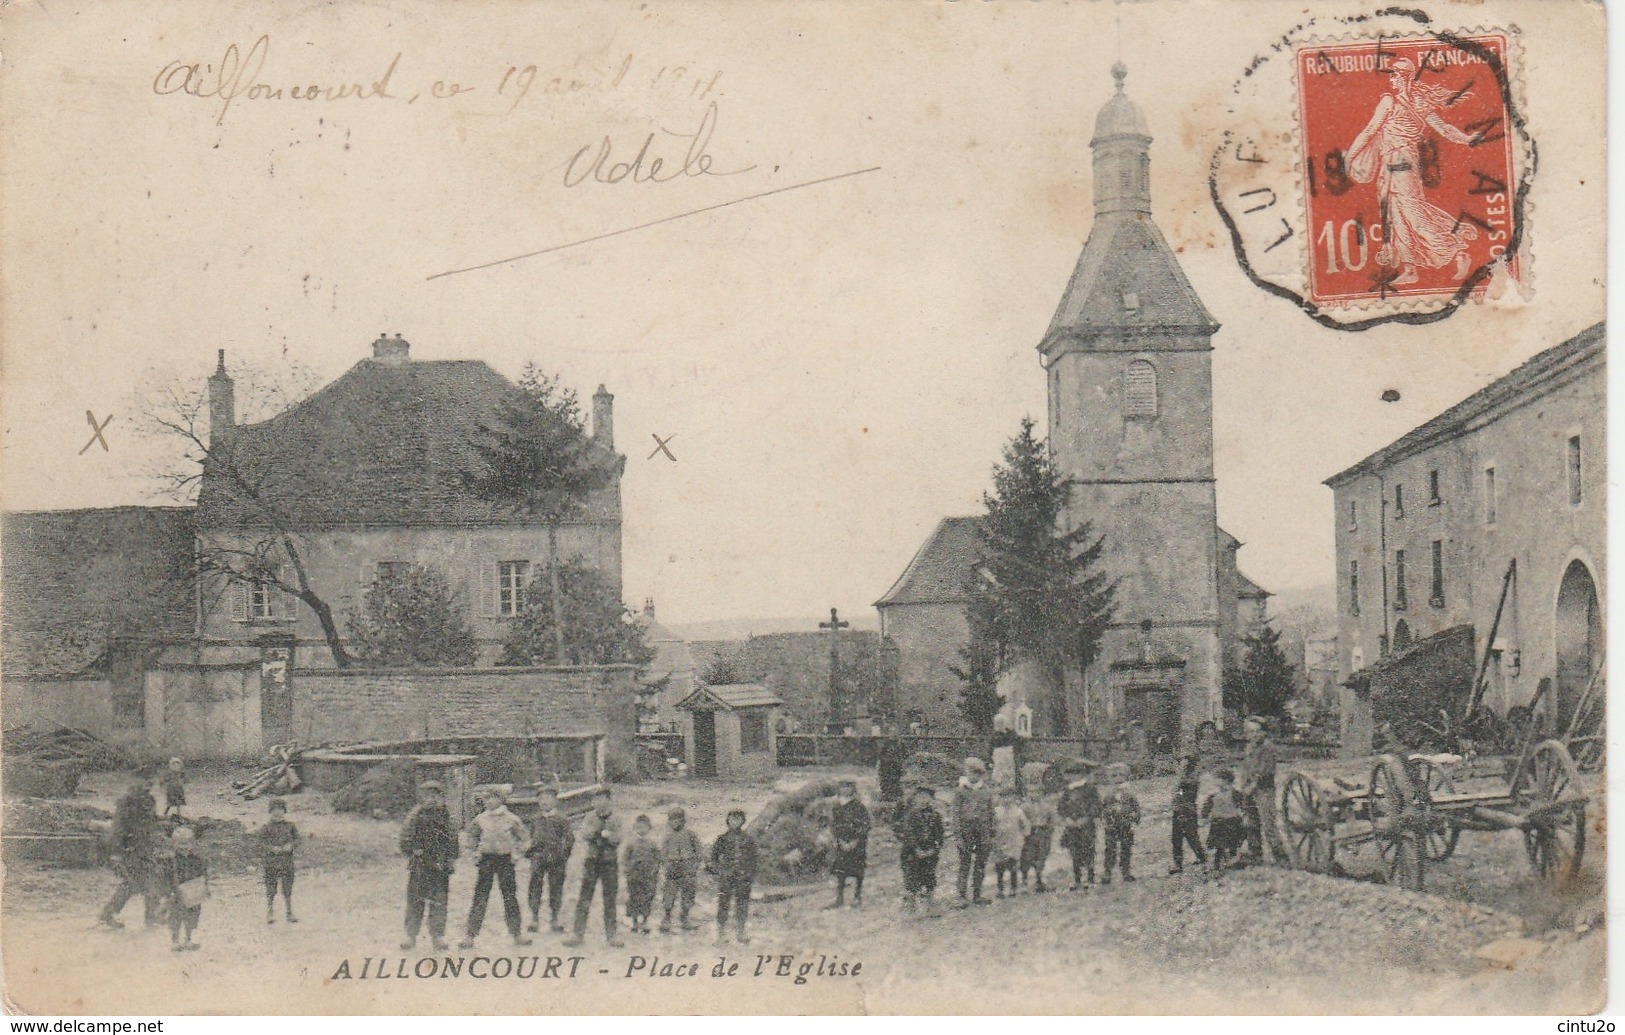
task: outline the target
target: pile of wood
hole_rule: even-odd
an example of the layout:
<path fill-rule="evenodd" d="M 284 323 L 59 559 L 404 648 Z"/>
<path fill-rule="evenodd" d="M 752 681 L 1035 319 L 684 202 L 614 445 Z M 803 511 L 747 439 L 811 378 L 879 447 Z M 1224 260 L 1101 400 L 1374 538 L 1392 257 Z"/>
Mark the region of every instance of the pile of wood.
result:
<path fill-rule="evenodd" d="M 0 751 L 8 761 L 20 760 L 39 765 L 70 763 L 81 771 L 115 771 L 134 767 L 133 761 L 93 734 L 81 729 L 63 726 L 43 731 L 27 725 L 5 730 L 0 736 Z"/>
<path fill-rule="evenodd" d="M 267 793 L 281 795 L 297 792 L 302 785 L 302 781 L 295 767 L 299 760 L 301 752 L 296 745 L 273 745 L 269 753 L 271 764 L 257 772 L 247 780 L 233 782 L 233 790 L 246 800 L 253 800 Z"/>

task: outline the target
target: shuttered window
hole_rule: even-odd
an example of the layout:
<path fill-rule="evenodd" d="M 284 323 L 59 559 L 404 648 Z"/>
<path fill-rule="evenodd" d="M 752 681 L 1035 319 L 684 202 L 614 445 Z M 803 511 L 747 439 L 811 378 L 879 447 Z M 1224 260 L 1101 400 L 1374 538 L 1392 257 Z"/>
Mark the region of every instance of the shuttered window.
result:
<path fill-rule="evenodd" d="M 1129 364 L 1124 373 L 1125 413 L 1128 417 L 1154 417 L 1158 416 L 1157 381 L 1156 369 L 1147 361 L 1138 360 Z"/>

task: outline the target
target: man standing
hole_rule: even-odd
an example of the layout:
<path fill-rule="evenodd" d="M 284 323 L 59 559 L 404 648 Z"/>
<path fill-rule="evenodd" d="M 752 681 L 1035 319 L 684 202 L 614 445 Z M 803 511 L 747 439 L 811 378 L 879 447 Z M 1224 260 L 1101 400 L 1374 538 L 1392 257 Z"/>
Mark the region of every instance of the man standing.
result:
<path fill-rule="evenodd" d="M 491 788 L 485 795 L 485 808 L 469 826 L 471 846 L 477 857 L 477 877 L 464 939 L 458 945 L 462 948 L 472 948 L 483 924 L 493 882 L 498 885 L 503 901 L 505 923 L 515 945 L 524 946 L 532 944 L 522 933 L 523 916 L 518 898 L 515 860 L 529 848 L 529 834 L 521 820 L 507 809 L 503 793 Z"/>
<path fill-rule="evenodd" d="M 1286 862 L 1288 857 L 1277 826 L 1275 791 L 1275 774 L 1279 759 L 1277 750 L 1260 720 L 1252 717 L 1245 724 L 1248 745 L 1242 762 L 1243 792 L 1247 810 L 1254 820 L 1248 832 L 1248 853 L 1255 862 L 1263 859 L 1263 844 L 1267 840 L 1272 858 L 1277 862 Z"/>
<path fill-rule="evenodd" d="M 1193 851 L 1197 862 L 1206 867 L 1206 856 L 1200 838 L 1198 811 L 1198 800 L 1200 786 L 1197 756 L 1188 754 L 1183 761 L 1182 773 L 1176 784 L 1172 804 L 1172 866 L 1169 872 L 1174 875 L 1183 872 L 1183 848 L 1188 844 Z"/>
<path fill-rule="evenodd" d="M 154 886 L 155 876 L 153 864 L 154 847 L 161 836 L 155 812 L 156 801 L 150 790 L 147 773 L 137 774 L 128 790 L 118 801 L 109 835 L 110 863 L 120 882 L 99 917 L 103 926 L 118 929 L 124 926 L 116 917 L 133 895 L 141 894 L 144 901 L 144 920 L 149 926 L 158 924 L 157 898 Z"/>
<path fill-rule="evenodd" d="M 460 850 L 457 834 L 444 801 L 442 786 L 438 781 L 428 780 L 419 785 L 419 802 L 406 817 L 400 834 L 400 850 L 409 860 L 404 950 L 414 949 L 426 911 L 434 949 L 440 951 L 449 947 L 444 939 L 450 879 Z"/>
<path fill-rule="evenodd" d="M 961 904 L 987 905 L 988 901 L 983 897 L 982 887 L 995 829 L 994 794 L 986 779 L 986 765 L 980 758 L 970 757 L 964 760 L 964 774 L 959 782 L 954 810 L 955 827 L 959 856 L 958 891 Z"/>
<path fill-rule="evenodd" d="M 583 944 L 595 888 L 601 887 L 602 905 L 606 938 L 609 945 L 618 947 L 624 944 L 617 927 L 616 908 L 619 880 L 618 852 L 623 837 L 620 819 L 612 814 L 611 792 L 608 787 L 601 787 L 596 794 L 594 811 L 584 819 L 579 837 L 584 847 L 583 874 L 575 912 L 573 934 L 563 944 L 573 947 Z"/>

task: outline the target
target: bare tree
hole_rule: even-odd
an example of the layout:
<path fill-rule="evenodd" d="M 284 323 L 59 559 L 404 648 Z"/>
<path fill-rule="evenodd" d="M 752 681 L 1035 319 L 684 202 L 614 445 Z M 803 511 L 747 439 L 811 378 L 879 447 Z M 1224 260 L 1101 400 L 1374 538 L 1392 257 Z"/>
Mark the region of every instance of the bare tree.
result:
<path fill-rule="evenodd" d="M 138 434 L 159 441 L 159 455 L 147 472 L 157 493 L 183 503 L 197 502 L 206 485 L 214 504 L 233 505 L 247 515 L 245 523 L 214 535 L 203 529 L 197 538 L 195 573 L 199 587 L 218 587 L 222 593 L 255 586 L 284 593 L 308 607 L 317 618 L 336 667 L 347 668 L 351 663 L 330 605 L 311 586 L 298 516 L 288 501 L 298 499 L 297 487 L 280 483 L 277 467 L 255 452 L 234 450 L 234 428 L 211 428 L 210 393 L 206 384 L 160 371 L 149 371 L 135 398 Z M 320 382 L 312 370 L 295 366 L 273 371 L 249 365 L 239 368 L 232 377 L 235 409 L 247 424 L 281 413 L 310 395 Z M 215 377 L 225 375 L 223 355 Z"/>

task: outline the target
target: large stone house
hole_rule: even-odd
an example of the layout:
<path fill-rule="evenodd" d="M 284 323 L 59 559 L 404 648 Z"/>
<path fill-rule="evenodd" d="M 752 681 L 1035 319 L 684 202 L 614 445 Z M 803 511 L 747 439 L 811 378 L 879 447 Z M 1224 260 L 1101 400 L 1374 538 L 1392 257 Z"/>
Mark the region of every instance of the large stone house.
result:
<path fill-rule="evenodd" d="M 1487 686 L 1483 703 L 1499 715 L 1531 703 L 1543 678 L 1552 690 L 1542 701 L 1554 729 L 1563 731 L 1590 682 L 1605 690 L 1603 595 L 1606 573 L 1606 374 L 1604 325 L 1598 324 L 1534 357 L 1442 413 L 1327 480 L 1335 499 L 1338 607 L 1337 660 L 1339 679 L 1356 685 L 1344 694 L 1344 748 L 1357 752 L 1370 742 L 1370 703 L 1361 674 L 1442 634 L 1464 631 L 1476 669 L 1483 666 Z"/>
<path fill-rule="evenodd" d="M 223 359 L 210 381 L 211 445 L 197 504 L 196 527 L 200 554 L 227 559 L 232 551 L 263 552 L 281 569 L 277 582 L 297 584 L 294 561 L 278 543 L 282 532 L 290 533 L 312 590 L 330 606 L 341 635 L 375 580 L 398 565 L 422 565 L 438 570 L 459 590 L 480 642 L 480 661 L 493 662 L 500 653 L 506 622 L 523 611 L 523 590 L 548 561 L 547 527 L 539 518 L 505 512 L 471 494 L 462 477 L 479 469 L 475 444 L 520 394 L 518 387 L 481 361 L 412 361 L 406 340 L 379 337 L 372 353 L 335 381 L 285 412 L 257 424 L 235 423 L 234 388 Z M 321 626 L 313 609 L 273 587 L 222 576 L 200 580 L 198 638 L 205 648 L 237 648 L 277 640 L 293 646 L 302 667 L 333 664 Z M 619 594 L 621 583 L 620 458 L 613 452 L 613 397 L 601 387 L 593 398 L 593 441 L 614 480 L 590 498 L 582 513 L 559 529 L 560 559 L 580 558 L 605 573 Z"/>

